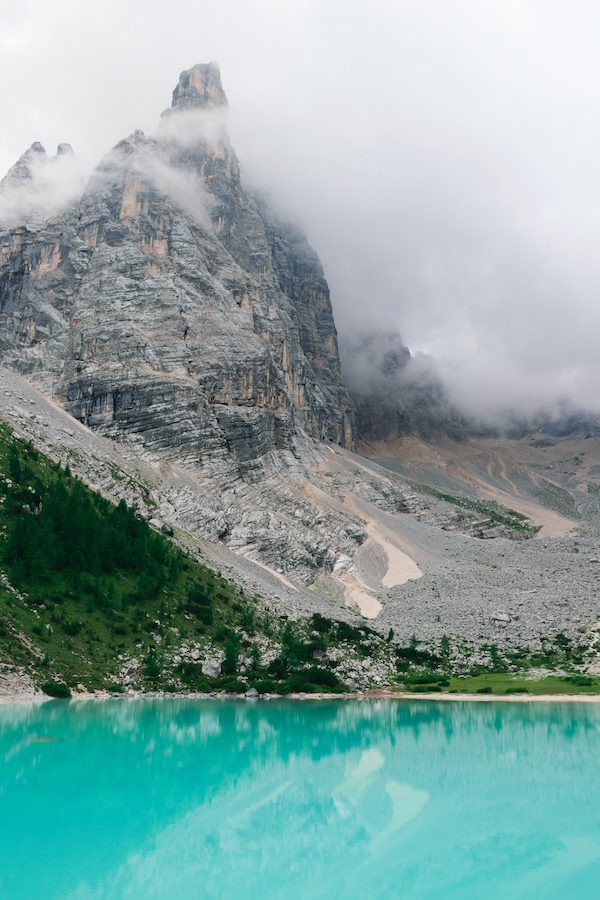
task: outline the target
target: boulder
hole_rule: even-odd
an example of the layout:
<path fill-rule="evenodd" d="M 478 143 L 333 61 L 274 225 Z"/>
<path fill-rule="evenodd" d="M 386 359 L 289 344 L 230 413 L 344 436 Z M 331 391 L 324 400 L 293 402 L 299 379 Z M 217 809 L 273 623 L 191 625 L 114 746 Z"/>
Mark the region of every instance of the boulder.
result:
<path fill-rule="evenodd" d="M 206 659 L 202 662 L 202 666 L 201 668 L 202 674 L 208 677 L 216 677 L 220 676 L 221 672 L 221 664 L 218 660 L 214 659 Z"/>

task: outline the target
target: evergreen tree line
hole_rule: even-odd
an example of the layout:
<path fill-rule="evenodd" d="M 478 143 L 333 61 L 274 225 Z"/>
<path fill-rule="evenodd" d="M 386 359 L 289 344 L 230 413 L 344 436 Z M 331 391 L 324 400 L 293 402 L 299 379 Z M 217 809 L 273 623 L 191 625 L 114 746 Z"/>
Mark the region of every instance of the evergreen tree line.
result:
<path fill-rule="evenodd" d="M 12 483 L 4 487 L 7 529 L 4 559 L 29 579 L 37 580 L 55 572 L 86 574 L 97 576 L 116 572 L 139 573 L 157 580 L 170 560 L 170 547 L 123 501 L 115 506 L 97 494 L 88 490 L 80 481 L 58 467 L 45 484 L 27 465 L 13 444 L 9 457 L 9 473 Z"/>

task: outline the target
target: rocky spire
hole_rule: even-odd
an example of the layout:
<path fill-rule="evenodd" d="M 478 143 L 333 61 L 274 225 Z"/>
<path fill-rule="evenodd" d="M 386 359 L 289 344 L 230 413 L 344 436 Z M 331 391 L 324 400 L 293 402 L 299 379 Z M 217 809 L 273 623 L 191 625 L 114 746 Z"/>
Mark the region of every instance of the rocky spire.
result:
<path fill-rule="evenodd" d="M 4 178 L 0 183 L 6 185 L 31 180 L 33 176 L 33 168 L 38 161 L 46 162 L 47 158 L 46 151 L 42 144 L 38 142 L 34 142 L 21 156 L 13 166 L 9 170 Z"/>
<path fill-rule="evenodd" d="M 58 143 L 56 157 L 48 157 L 45 149 L 41 143 L 36 141 L 27 149 L 10 169 L 0 183 L 4 188 L 23 183 L 33 181 L 42 166 L 64 158 L 74 159 L 74 151 L 69 143 Z"/>
<path fill-rule="evenodd" d="M 74 157 L 74 152 L 72 146 L 68 143 L 62 142 L 58 144 L 56 158 L 66 157 Z"/>
<path fill-rule="evenodd" d="M 204 109 L 213 109 L 219 107 L 225 107 L 229 104 L 221 83 L 221 77 L 218 64 L 214 62 L 206 64 L 198 64 L 180 74 L 178 83 L 172 94 L 172 108 L 177 110 L 197 108 Z"/>

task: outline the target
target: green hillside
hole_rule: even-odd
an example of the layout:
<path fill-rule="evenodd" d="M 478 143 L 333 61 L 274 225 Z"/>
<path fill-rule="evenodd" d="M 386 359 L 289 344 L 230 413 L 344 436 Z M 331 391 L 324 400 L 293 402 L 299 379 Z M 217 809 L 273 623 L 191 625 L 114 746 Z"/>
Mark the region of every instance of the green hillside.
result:
<path fill-rule="evenodd" d="M 446 636 L 438 646 L 425 645 L 414 637 L 408 646 L 398 644 L 391 629 L 386 638 L 365 625 L 355 626 L 317 614 L 296 622 L 267 609 L 266 603 L 197 561 L 121 501 L 117 506 L 87 487 L 69 471 L 14 435 L 8 425 L 0 423 L 0 665 L 24 668 L 36 684 L 52 695 L 68 695 L 70 689 L 166 691 L 244 691 L 253 686 L 260 692 L 341 691 L 354 673 L 372 669 L 375 686 L 384 679 L 418 693 L 467 689 L 484 692 L 513 689 L 515 676 L 526 678 L 527 690 L 534 691 L 538 669 L 566 676 L 563 690 L 596 692 L 597 679 L 581 678 L 581 669 L 594 651 L 561 635 L 548 638 L 540 652 L 523 647 L 503 656 L 494 645 L 480 647 L 476 664 L 469 661 L 470 649 L 454 647 Z M 202 662 L 221 662 L 220 674 L 204 674 Z M 456 679 L 456 674 L 468 675 L 473 682 Z"/>
<path fill-rule="evenodd" d="M 123 689 L 122 668 L 130 660 L 131 686 L 143 689 L 241 690 L 256 683 L 264 690 L 340 688 L 336 675 L 314 664 L 313 653 L 323 647 L 323 639 L 309 639 L 310 630 L 267 612 L 257 599 L 190 557 L 161 533 L 155 531 L 122 501 L 116 507 L 60 466 L 14 435 L 8 426 L 0 423 L 0 572 L 0 662 L 22 665 L 39 685 L 60 692 L 54 681 L 94 689 Z M 190 647 L 225 653 L 221 676 L 208 678 L 201 673 L 202 654 L 186 654 Z M 244 677 L 241 681 L 239 659 L 245 656 Z M 351 628 L 359 641 L 363 632 Z"/>

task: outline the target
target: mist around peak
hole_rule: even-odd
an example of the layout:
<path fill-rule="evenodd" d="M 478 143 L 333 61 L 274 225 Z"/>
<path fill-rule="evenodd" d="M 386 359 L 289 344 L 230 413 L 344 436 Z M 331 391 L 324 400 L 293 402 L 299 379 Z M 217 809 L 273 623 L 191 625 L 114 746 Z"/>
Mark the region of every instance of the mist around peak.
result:
<path fill-rule="evenodd" d="M 166 7 L 155 0 L 104 3 L 101 20 L 73 0 L 56 7 L 33 0 L 26 9 L 11 8 L 0 14 L 5 43 L 1 60 L 6 85 L 13 71 L 23 71 L 18 90 L 3 95 L 3 121 L 9 124 L 1 150 L 3 170 L 36 138 L 53 145 L 68 134 L 89 171 L 110 146 L 139 126 L 151 135 L 156 127 L 157 111 L 170 105 L 175 85 L 177 115 L 164 115 L 159 129 L 166 140 L 173 128 L 179 142 L 193 146 L 199 130 L 219 141 L 227 103 L 217 67 L 195 61 L 218 59 L 230 106 L 226 122 L 246 179 L 303 226 L 324 265 L 340 335 L 359 337 L 370 329 L 399 331 L 413 356 L 429 355 L 452 403 L 471 417 L 496 422 L 515 416 L 558 415 L 565 406 L 600 413 L 600 374 L 596 337 L 600 329 L 598 233 L 600 130 L 594 114 L 600 69 L 596 44 L 600 12 L 589 2 L 575 15 L 566 3 L 479 4 L 466 0 L 440 6 L 435 16 L 420 2 L 397 4 L 374 0 L 369 9 L 353 0 L 285 5 L 271 0 L 253 0 L 203 7 L 175 0 Z M 148 48 L 159 33 L 162 47 L 149 66 Z M 0 205 L 11 222 L 16 219 L 14 198 Z M 24 58 L 33 41 L 36 55 Z"/>
<path fill-rule="evenodd" d="M 61 212 L 81 196 L 85 182 L 85 173 L 70 145 L 66 143 L 59 143 L 55 157 L 48 156 L 41 142 L 34 142 L 9 170 L 0 183 L 0 228 L 11 228 L 21 226 L 34 226 Z"/>

